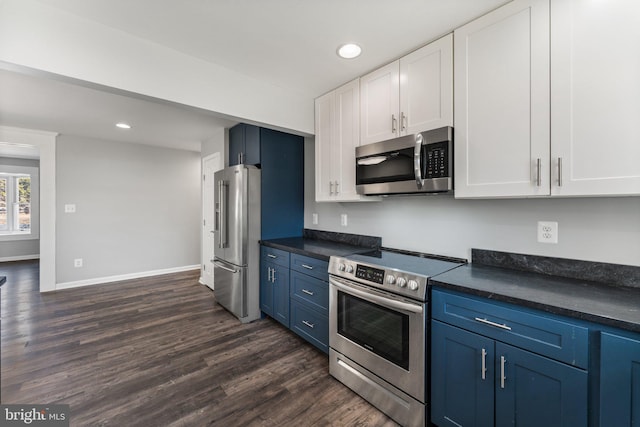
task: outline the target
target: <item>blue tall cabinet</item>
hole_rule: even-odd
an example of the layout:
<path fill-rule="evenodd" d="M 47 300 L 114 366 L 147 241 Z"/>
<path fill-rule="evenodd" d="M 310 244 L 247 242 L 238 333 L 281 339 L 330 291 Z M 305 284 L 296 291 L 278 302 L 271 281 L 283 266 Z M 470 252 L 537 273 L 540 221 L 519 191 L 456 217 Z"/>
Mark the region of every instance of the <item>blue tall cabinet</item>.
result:
<path fill-rule="evenodd" d="M 304 224 L 304 139 L 299 136 L 247 124 L 241 123 L 229 129 L 229 154 L 228 161 L 230 166 L 241 163 L 255 165 L 261 168 L 261 240 L 285 237 L 297 237 L 302 235 Z"/>

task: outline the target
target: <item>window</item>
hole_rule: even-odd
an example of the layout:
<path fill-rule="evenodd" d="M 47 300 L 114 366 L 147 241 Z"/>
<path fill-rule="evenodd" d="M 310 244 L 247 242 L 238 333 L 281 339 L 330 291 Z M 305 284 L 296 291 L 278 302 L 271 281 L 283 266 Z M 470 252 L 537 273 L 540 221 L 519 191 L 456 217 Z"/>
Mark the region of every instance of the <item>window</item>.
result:
<path fill-rule="evenodd" d="M 0 240 L 30 239 L 39 238 L 38 213 L 38 169 L 30 167 L 8 166 L 0 166 Z"/>
<path fill-rule="evenodd" d="M 4 174 L 0 174 L 0 231 L 7 233 L 23 233 L 27 234 L 31 232 L 31 175 Z"/>

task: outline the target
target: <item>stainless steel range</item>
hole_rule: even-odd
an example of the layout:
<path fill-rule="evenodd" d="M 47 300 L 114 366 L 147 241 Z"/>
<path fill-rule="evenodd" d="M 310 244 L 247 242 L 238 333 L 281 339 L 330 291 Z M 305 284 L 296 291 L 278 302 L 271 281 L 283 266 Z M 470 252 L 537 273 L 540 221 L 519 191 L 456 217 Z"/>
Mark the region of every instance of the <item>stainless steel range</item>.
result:
<path fill-rule="evenodd" d="M 329 334 L 330 350 L 330 373 L 336 378 L 402 425 L 407 426 L 424 426 L 426 422 L 427 404 L 427 360 L 429 311 L 428 306 L 428 278 L 462 265 L 466 261 L 457 259 L 428 258 L 390 250 L 383 250 L 372 253 L 330 258 L 329 268 L 330 278 Z"/>

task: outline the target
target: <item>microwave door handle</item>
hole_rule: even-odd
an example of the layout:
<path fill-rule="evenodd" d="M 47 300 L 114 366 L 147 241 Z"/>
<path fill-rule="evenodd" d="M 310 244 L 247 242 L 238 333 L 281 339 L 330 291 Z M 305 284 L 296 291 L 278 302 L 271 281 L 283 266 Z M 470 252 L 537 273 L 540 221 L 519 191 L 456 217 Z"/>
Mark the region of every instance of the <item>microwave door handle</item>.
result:
<path fill-rule="evenodd" d="M 422 189 L 424 182 L 422 175 L 422 160 L 421 158 L 423 142 L 423 138 L 422 134 L 416 134 L 415 140 L 414 153 L 414 169 L 416 184 L 418 189 Z"/>

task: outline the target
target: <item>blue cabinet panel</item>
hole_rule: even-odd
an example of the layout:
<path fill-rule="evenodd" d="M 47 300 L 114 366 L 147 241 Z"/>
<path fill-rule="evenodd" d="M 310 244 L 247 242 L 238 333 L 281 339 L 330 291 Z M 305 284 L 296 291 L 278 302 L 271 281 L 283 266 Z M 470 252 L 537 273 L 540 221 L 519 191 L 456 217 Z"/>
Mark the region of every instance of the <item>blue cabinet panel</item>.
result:
<path fill-rule="evenodd" d="M 496 342 L 496 358 L 495 362 L 496 380 L 496 426 L 544 427 L 570 427 L 587 425 L 587 414 L 588 394 L 587 390 L 588 376 L 586 371 L 514 347 L 500 342 Z"/>
<path fill-rule="evenodd" d="M 290 272 L 288 266 L 283 266 L 270 261 L 266 256 L 262 256 L 260 268 L 260 307 L 261 311 L 275 319 L 287 327 L 289 327 L 290 320 L 289 311 L 289 276 Z"/>
<path fill-rule="evenodd" d="M 273 304 L 274 298 L 273 293 L 274 289 L 271 280 L 271 270 L 275 265 L 263 259 L 262 257 L 260 267 L 260 308 L 262 312 L 272 317 L 274 316 L 274 311 Z"/>
<path fill-rule="evenodd" d="M 634 339 L 603 332 L 601 336 L 601 369 L 600 392 L 600 426 L 640 427 L 640 337 Z"/>
<path fill-rule="evenodd" d="M 228 161 L 230 167 L 241 163 L 252 165 L 257 165 L 261 163 L 259 127 L 242 123 L 229 129 L 229 154 Z"/>
<path fill-rule="evenodd" d="M 324 352 L 328 354 L 328 316 L 319 312 L 296 300 L 291 300 L 291 307 L 292 314 L 291 319 L 291 329 L 315 346 Z"/>
<path fill-rule="evenodd" d="M 316 278 L 308 276 L 292 269 L 290 277 L 290 287 L 291 297 L 309 305 L 323 313 L 328 314 L 329 290 L 329 286 L 328 282 L 320 280 Z"/>
<path fill-rule="evenodd" d="M 449 426 L 453 427 L 464 426 L 489 427 L 494 426 L 494 340 L 436 321 L 432 321 L 432 330 L 431 341 L 432 345 L 431 396 L 432 407 L 431 421 L 441 427 Z M 485 370 L 483 374 L 483 358 Z"/>
<path fill-rule="evenodd" d="M 261 233 L 261 238 L 265 240 L 283 237 L 294 237 L 301 236 L 304 225 L 304 145 L 302 137 L 284 133 L 268 129 L 260 128 L 262 178 L 261 187 L 262 198 Z"/>
<path fill-rule="evenodd" d="M 318 259 L 298 254 L 291 254 L 291 269 L 292 269 L 317 278 L 324 281 L 329 281 L 328 266 L 328 261 Z"/>
<path fill-rule="evenodd" d="M 474 297 L 433 290 L 432 296 L 433 306 L 432 317 L 447 323 L 505 342 L 566 363 L 586 369 L 588 364 L 588 328 L 576 324 L 557 316 L 535 312 L 508 304 L 494 302 Z"/>
<path fill-rule="evenodd" d="M 245 129 L 246 126 L 243 124 L 239 124 L 229 129 L 229 153 L 228 160 L 229 166 L 233 166 L 239 164 L 241 155 L 244 151 Z"/>

